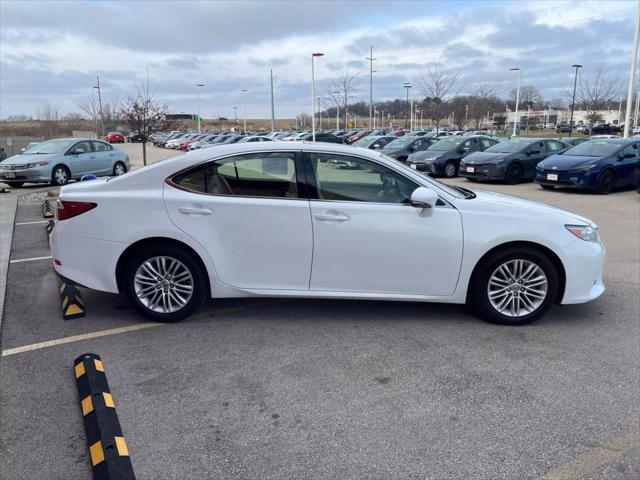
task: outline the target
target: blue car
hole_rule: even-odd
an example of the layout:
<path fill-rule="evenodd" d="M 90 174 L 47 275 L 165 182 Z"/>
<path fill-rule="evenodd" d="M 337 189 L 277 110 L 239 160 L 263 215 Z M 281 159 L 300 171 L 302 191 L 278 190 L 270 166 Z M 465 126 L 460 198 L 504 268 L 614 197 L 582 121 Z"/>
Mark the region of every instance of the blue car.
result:
<path fill-rule="evenodd" d="M 590 190 L 606 195 L 616 188 L 635 186 L 640 176 L 640 141 L 636 139 L 628 139 L 616 138 L 593 140 L 580 144 L 561 153 L 553 155 L 537 164 L 535 182 L 539 184 L 544 188 L 565 187 Z"/>
<path fill-rule="evenodd" d="M 45 141 L 39 143 L 19 154 L 8 158 L 0 163 L 0 180 L 14 187 L 19 187 L 26 183 L 50 183 L 55 186 L 61 186 L 73 179 L 79 179 L 86 174 L 92 174 L 96 176 L 116 176 L 126 173 L 130 167 L 129 157 L 125 151 L 119 149 L 104 141 L 92 139 L 68 138 Z"/>

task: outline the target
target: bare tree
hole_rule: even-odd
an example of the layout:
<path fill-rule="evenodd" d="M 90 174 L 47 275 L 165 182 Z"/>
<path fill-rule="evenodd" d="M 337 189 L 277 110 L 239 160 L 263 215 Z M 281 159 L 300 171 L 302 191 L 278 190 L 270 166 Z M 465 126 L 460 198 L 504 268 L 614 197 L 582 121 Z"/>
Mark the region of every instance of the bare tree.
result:
<path fill-rule="evenodd" d="M 590 123 L 594 123 L 601 118 L 599 111 L 606 109 L 609 104 L 620 96 L 621 88 L 621 83 L 619 78 L 607 73 L 604 65 L 598 65 L 590 76 L 581 75 L 577 92 L 577 103 L 583 106 L 587 113 L 586 118 Z"/>
<path fill-rule="evenodd" d="M 473 119 L 477 128 L 479 128 L 482 119 L 488 111 L 495 111 L 502 108 L 502 102 L 497 95 L 500 89 L 499 85 L 493 84 L 485 84 L 481 85 L 478 85 L 472 92 L 468 99 L 468 118 Z"/>
<path fill-rule="evenodd" d="M 86 117 L 95 127 L 95 132 L 106 131 L 110 131 L 115 130 L 121 121 L 120 116 L 120 107 L 117 101 L 113 101 L 110 103 L 103 104 L 102 111 L 100 113 L 100 108 L 95 96 L 91 95 L 86 97 L 79 103 L 79 107 Z"/>
<path fill-rule="evenodd" d="M 37 113 L 38 123 L 40 128 L 41 136 L 48 138 L 55 138 L 58 134 L 60 117 L 56 107 L 46 103 Z"/>
<path fill-rule="evenodd" d="M 540 92 L 535 86 L 529 85 L 524 85 L 520 87 L 520 91 L 519 102 L 520 106 L 530 106 L 534 108 L 541 105 L 544 101 Z M 517 88 L 513 88 L 509 93 L 510 99 L 514 107 L 515 107 L 516 98 L 517 94 Z"/>
<path fill-rule="evenodd" d="M 98 102 L 95 97 L 96 96 L 91 95 L 84 98 L 78 105 L 81 110 L 86 118 L 94 125 L 95 133 L 99 132 L 100 128 L 100 114 Z"/>
<path fill-rule="evenodd" d="M 422 103 L 421 107 L 428 113 L 432 122 L 436 124 L 436 130 L 439 129 L 440 120 L 444 117 L 447 109 L 447 102 L 452 94 L 461 70 L 449 67 L 442 63 L 437 62 L 427 65 L 424 75 L 418 82 L 418 86 L 425 98 Z"/>
<path fill-rule="evenodd" d="M 170 123 L 167 119 L 168 108 L 167 104 L 161 104 L 155 101 L 153 95 L 149 92 L 148 87 L 143 86 L 136 88 L 136 93 L 128 97 L 120 109 L 121 121 L 134 132 L 140 134 L 143 152 L 143 164 L 147 166 L 146 151 L 146 144 L 151 134 L 168 128 Z"/>
<path fill-rule="evenodd" d="M 349 99 L 358 89 L 360 73 L 352 74 L 348 69 L 342 76 L 328 84 L 326 89 L 328 97 L 332 99 L 332 101 L 338 104 L 342 101 L 343 105 L 343 113 L 345 129 L 348 123 L 348 103 Z"/>

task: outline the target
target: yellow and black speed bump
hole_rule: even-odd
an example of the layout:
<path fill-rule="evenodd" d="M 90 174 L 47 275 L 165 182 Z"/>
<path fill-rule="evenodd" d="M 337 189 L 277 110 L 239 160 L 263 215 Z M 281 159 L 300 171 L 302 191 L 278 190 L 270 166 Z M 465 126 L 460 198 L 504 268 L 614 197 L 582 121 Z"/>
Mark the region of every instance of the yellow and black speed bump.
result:
<path fill-rule="evenodd" d="M 85 308 L 81 296 L 80 290 L 75 283 L 60 277 L 60 284 L 59 291 L 63 316 L 63 320 L 69 320 L 77 318 L 81 318 L 85 316 Z"/>
<path fill-rule="evenodd" d="M 46 231 L 47 235 L 51 235 L 52 232 L 55 226 L 55 222 L 52 218 L 52 220 L 49 220 L 46 225 Z"/>
<path fill-rule="evenodd" d="M 116 412 L 114 401 L 109 388 L 102 360 L 97 354 L 85 353 L 74 360 L 74 370 L 79 396 L 94 480 L 133 480 L 135 476 L 127 447 Z"/>
<path fill-rule="evenodd" d="M 53 203 L 49 200 L 44 200 L 42 206 L 42 212 L 43 218 L 53 218 L 54 216 L 54 208 Z"/>

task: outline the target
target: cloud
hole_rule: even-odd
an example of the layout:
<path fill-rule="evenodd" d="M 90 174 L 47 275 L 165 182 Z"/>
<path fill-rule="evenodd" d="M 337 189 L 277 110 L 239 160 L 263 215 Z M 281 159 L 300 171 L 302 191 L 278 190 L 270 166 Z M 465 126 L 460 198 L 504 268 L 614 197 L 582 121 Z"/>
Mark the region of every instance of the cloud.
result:
<path fill-rule="evenodd" d="M 402 97 L 402 82 L 409 80 L 418 84 L 427 63 L 439 61 L 461 70 L 459 90 L 470 91 L 477 82 L 499 84 L 506 93 L 515 83 L 509 67 L 520 66 L 525 83 L 535 85 L 548 97 L 558 96 L 570 80 L 572 63 L 592 64 L 606 62 L 609 73 L 624 76 L 628 66 L 634 4 L 630 2 L 395 2 L 392 9 L 386 1 L 346 1 L 339 4 L 299 1 L 239 2 L 126 2 L 113 1 L 69 2 L 52 0 L 47 2 L 0 2 L 0 117 L 16 113 L 33 113 L 46 101 L 56 104 L 63 112 L 76 111 L 78 101 L 90 93 L 98 74 L 106 97 L 124 99 L 149 74 L 157 97 L 167 101 L 175 111 L 192 111 L 195 107 L 195 83 L 207 84 L 200 92 L 204 114 L 231 115 L 233 106 L 240 102 L 240 89 L 248 89 L 247 114 L 253 117 L 269 116 L 269 69 L 273 69 L 276 85 L 276 109 L 279 115 L 290 117 L 309 109 L 310 52 L 319 50 L 327 54 L 316 62 L 317 91 L 324 92 L 326 84 L 346 70 L 361 74 L 361 99 L 368 99 L 369 47 L 374 47 L 374 95 L 380 99 Z"/>

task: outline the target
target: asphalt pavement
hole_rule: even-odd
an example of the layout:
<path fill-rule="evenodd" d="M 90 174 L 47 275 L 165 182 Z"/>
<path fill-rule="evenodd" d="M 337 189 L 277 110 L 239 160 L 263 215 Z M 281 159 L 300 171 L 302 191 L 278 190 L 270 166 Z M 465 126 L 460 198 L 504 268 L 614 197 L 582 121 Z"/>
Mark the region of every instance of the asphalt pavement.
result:
<path fill-rule="evenodd" d="M 598 222 L 608 253 L 605 271 L 606 293 L 590 304 L 553 307 L 543 319 L 531 325 L 513 328 L 487 324 L 473 317 L 462 305 L 324 300 L 244 299 L 210 301 L 193 317 L 177 324 L 152 324 L 132 310 L 123 297 L 82 289 L 86 318 L 62 321 L 55 274 L 49 259 L 10 263 L 0 343 L 0 476 L 4 479 L 89 479 L 90 468 L 72 366 L 73 359 L 86 351 L 101 355 L 138 479 L 537 479 L 584 478 L 594 480 L 640 479 L 640 196 L 630 190 L 605 196 L 543 190 L 531 183 L 514 186 L 471 184 L 471 188 L 485 188 L 520 195 L 571 210 Z M 27 223 L 42 220 L 38 202 L 28 198 L 18 203 L 10 261 L 50 255 L 43 224 Z M 169 152 L 151 147 L 155 160 Z M 450 182 L 470 185 L 459 179 Z"/>

